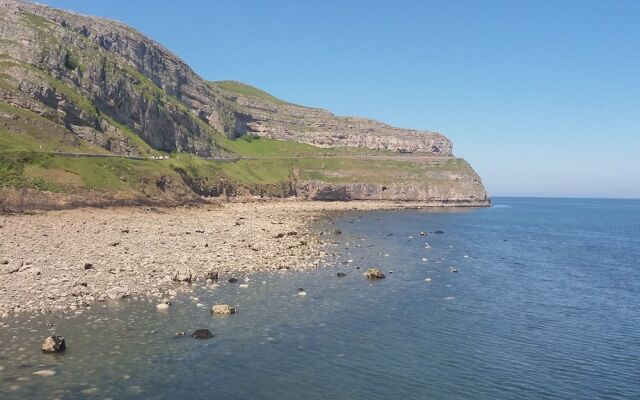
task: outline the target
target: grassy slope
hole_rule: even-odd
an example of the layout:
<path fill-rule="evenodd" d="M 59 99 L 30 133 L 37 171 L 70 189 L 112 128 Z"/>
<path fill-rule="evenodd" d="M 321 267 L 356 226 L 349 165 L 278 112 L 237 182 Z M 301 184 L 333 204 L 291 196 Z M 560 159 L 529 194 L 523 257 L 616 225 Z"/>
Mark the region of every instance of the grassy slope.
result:
<path fill-rule="evenodd" d="M 85 142 L 75 142 L 75 137 L 62 127 L 31 112 L 0 103 L 0 187 L 30 187 L 65 193 L 87 190 L 113 191 L 152 196 L 159 194 L 155 181 L 163 175 L 175 182 L 183 182 L 177 170 L 185 171 L 192 178 L 206 182 L 217 182 L 222 180 L 246 187 L 284 184 L 294 177 L 300 180 L 319 180 L 336 183 L 363 182 L 385 184 L 408 182 L 434 183 L 433 174 L 439 171 L 468 172 L 473 170 L 461 159 L 452 159 L 438 163 L 424 164 L 406 161 L 390 160 L 372 160 L 318 157 L 328 155 L 363 154 L 354 149 L 322 149 L 305 144 L 265 139 L 245 139 L 231 140 L 216 136 L 216 142 L 228 152 L 256 159 L 245 159 L 235 162 L 222 162 L 198 159 L 189 154 L 175 154 L 168 160 L 136 160 L 117 158 L 66 157 L 39 154 L 40 151 L 49 151 L 109 153 Z M 295 157 L 300 158 L 269 158 L 269 157 Z"/>
<path fill-rule="evenodd" d="M 0 187 L 28 187 L 64 193 L 92 190 L 127 193 L 144 196 L 161 195 L 155 181 L 163 175 L 179 185 L 184 185 L 180 172 L 199 182 L 229 182 L 246 187 L 270 185 L 282 185 L 293 178 L 301 180 L 320 180 L 337 183 L 363 182 L 385 184 L 408 182 L 433 183 L 438 171 L 468 172 L 473 170 L 462 160 L 453 159 L 439 164 L 428 164 L 391 160 L 367 160 L 319 157 L 334 155 L 383 155 L 392 153 L 356 148 L 339 148 L 327 149 L 294 142 L 248 138 L 230 140 L 220 135 L 214 135 L 215 143 L 227 152 L 256 159 L 247 159 L 236 162 L 220 162 L 197 159 L 190 155 L 176 154 L 164 161 L 112 158 L 64 157 L 37 153 L 43 151 L 109 153 L 77 138 L 63 127 L 36 114 L 0 102 Z M 165 103 L 188 113 L 185 105 L 165 93 L 147 78 L 132 68 L 119 66 L 93 42 L 87 42 L 85 48 L 68 49 L 79 69 L 89 62 L 104 62 L 108 73 L 114 77 L 133 76 L 138 83 L 135 89 L 138 95 Z M 109 118 L 100 114 L 89 100 L 74 88 L 33 67 L 16 61 L 0 53 L 0 90 L 17 90 L 17 85 L 3 69 L 19 67 L 25 68 L 50 85 L 85 112 L 98 118 Z M 221 90 L 253 97 L 277 104 L 287 103 L 259 89 L 235 81 L 220 81 L 210 83 Z M 109 119 L 110 123 L 118 128 L 137 145 L 143 155 L 159 154 L 128 128 Z M 34 28 L 42 32 L 50 21 L 28 14 L 24 17 Z M 299 158 L 259 158 L 264 157 L 295 157 Z"/>
<path fill-rule="evenodd" d="M 213 81 L 209 83 L 225 91 L 226 91 L 243 95 L 257 98 L 261 100 L 278 104 L 290 104 L 266 92 L 259 89 L 243 83 L 235 81 Z"/>

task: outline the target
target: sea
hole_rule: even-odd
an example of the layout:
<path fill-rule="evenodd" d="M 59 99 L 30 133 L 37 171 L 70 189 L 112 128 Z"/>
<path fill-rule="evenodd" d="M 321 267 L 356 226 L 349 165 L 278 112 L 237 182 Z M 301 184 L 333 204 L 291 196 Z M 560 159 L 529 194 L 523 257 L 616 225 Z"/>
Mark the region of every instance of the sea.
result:
<path fill-rule="evenodd" d="M 333 215 L 313 226 L 322 236 L 329 254 L 319 269 L 306 272 L 288 272 L 242 277 L 234 284 L 221 280 L 218 288 L 195 285 L 189 293 L 178 295 L 169 310 L 156 310 L 157 300 L 131 299 L 97 304 L 80 314 L 21 315 L 0 319 L 0 399 L 513 399 L 640 399 L 640 200 L 517 198 L 495 198 L 489 208 L 350 212 Z M 64 335 L 68 349 L 62 354 L 43 354 L 39 349 L 44 338 L 51 334 Z M 235 316 L 211 316 L 208 308 L 219 302 L 238 307 Z M 204 341 L 188 336 L 200 327 L 211 330 L 213 337 Z M 385 279 L 369 280 L 362 273 L 375 266 L 385 274 Z M 40 370 L 55 370 L 54 376 L 33 375 Z"/>

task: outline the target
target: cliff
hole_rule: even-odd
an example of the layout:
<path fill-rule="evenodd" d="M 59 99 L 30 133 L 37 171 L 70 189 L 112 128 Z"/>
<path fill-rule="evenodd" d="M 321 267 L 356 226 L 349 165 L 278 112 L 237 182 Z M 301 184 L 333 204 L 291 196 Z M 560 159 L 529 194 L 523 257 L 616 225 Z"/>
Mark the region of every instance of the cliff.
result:
<path fill-rule="evenodd" d="M 203 196 L 251 194 L 261 196 L 296 196 L 313 199 L 383 199 L 435 201 L 487 205 L 488 197 L 479 178 L 470 166 L 453 157 L 451 141 L 439 133 L 395 128 L 371 119 L 335 116 L 328 111 L 291 104 L 242 83 L 230 81 L 207 82 L 167 49 L 120 22 L 67 12 L 42 5 L 14 0 L 0 0 L 0 189 L 9 194 L 3 198 L 37 197 L 74 198 L 73 205 L 86 196 L 91 204 L 97 199 L 125 198 L 143 202 L 175 203 L 198 200 Z M 237 160 L 229 166 L 228 157 Z"/>

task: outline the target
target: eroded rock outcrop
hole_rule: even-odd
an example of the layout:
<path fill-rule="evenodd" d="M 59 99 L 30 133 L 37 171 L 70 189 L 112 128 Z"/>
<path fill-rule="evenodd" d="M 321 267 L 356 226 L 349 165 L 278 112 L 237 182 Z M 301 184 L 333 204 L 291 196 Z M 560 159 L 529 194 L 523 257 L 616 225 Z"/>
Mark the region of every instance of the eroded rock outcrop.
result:
<path fill-rule="evenodd" d="M 245 164 L 227 175 L 223 168 L 206 166 L 204 171 L 178 163 L 157 173 L 151 167 L 137 171 L 127 168 L 107 190 L 95 190 L 77 175 L 71 189 L 65 179 L 56 191 L 47 191 L 19 179 L 9 186 L 0 185 L 0 209 L 64 208 L 87 205 L 155 204 L 168 205 L 198 202 L 207 197 L 297 197 L 316 200 L 399 200 L 432 202 L 436 204 L 486 205 L 490 202 L 480 179 L 471 167 L 450 163 L 443 166 L 426 159 L 420 168 L 404 168 L 411 157 L 464 161 L 453 158 L 451 141 L 439 133 L 395 128 L 370 119 L 336 116 L 325 110 L 287 103 L 257 89 L 232 81 L 206 82 L 183 61 L 161 45 L 122 23 L 60 10 L 43 5 L 16 0 L 0 0 L 0 129 L 29 137 L 29 132 L 55 132 L 56 141 L 68 143 L 72 151 L 87 144 L 102 155 L 137 157 L 157 156 L 161 152 L 184 152 L 207 158 L 230 154 L 225 137 L 236 138 L 245 135 L 304 143 L 321 148 L 350 147 L 373 157 L 326 169 L 324 164 L 325 150 L 315 149 L 310 152 L 313 163 L 283 159 L 268 166 L 279 172 L 261 181 L 251 169 L 263 168 L 265 164 Z M 392 171 L 383 179 L 369 171 L 369 164 L 383 165 L 387 157 L 404 156 L 387 170 Z M 35 143 L 31 150 L 39 151 L 37 134 L 27 138 Z M 239 153 L 225 159 L 236 163 L 243 155 Z M 69 171 L 60 168 L 56 173 L 69 175 Z M 248 152 L 250 160 L 256 154 Z M 21 166 L 29 161 L 17 161 Z"/>
<path fill-rule="evenodd" d="M 452 155 L 452 144 L 446 137 L 438 133 L 395 128 L 370 119 L 350 117 L 338 117 L 325 110 L 299 106 L 270 98 L 266 100 L 229 90 L 230 85 L 206 82 L 183 61 L 164 47 L 133 29 L 116 21 L 66 12 L 42 5 L 15 0 L 0 0 L 0 54 L 3 83 L 0 87 L 0 100 L 29 109 L 63 124 L 77 136 L 119 154 L 138 154 L 140 150 L 128 135 L 127 129 L 141 137 L 152 148 L 165 151 L 184 151 L 206 156 L 217 152 L 212 136 L 216 131 L 232 137 L 253 134 L 275 139 L 292 140 L 321 147 L 348 146 L 384 150 Z"/>

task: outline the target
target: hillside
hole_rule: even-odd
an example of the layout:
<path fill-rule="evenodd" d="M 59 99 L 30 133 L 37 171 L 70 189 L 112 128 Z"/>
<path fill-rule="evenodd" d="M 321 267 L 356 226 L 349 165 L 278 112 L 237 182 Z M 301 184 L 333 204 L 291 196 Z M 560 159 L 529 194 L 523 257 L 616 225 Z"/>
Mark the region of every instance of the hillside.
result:
<path fill-rule="evenodd" d="M 486 205 L 489 199 L 478 176 L 464 160 L 453 157 L 451 141 L 439 133 L 394 128 L 370 119 L 335 116 L 328 111 L 291 104 L 258 89 L 235 81 L 207 82 L 170 51 L 126 25 L 114 21 L 67 12 L 37 4 L 13 0 L 0 0 L 0 206 L 5 208 L 58 207 L 91 204 L 175 204 L 200 201 L 203 196 L 295 196 L 312 199 L 387 199 L 469 205 Z"/>

